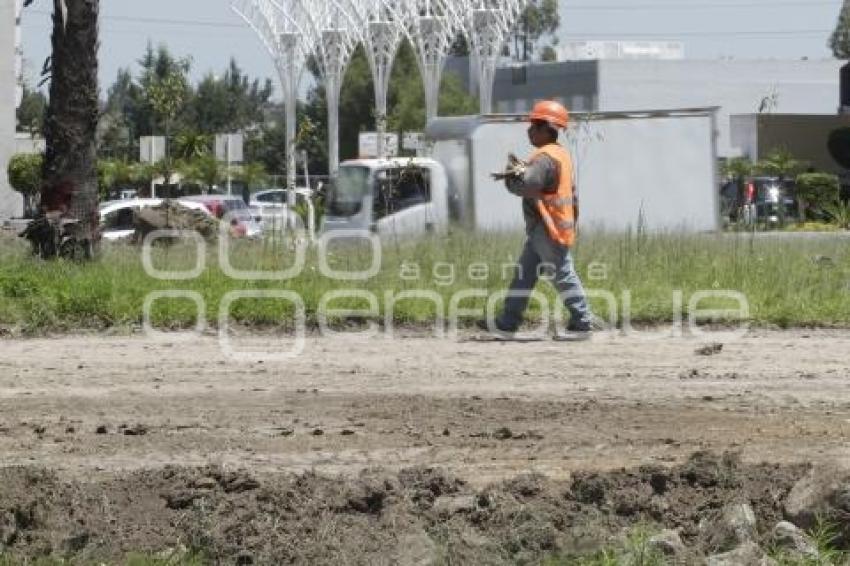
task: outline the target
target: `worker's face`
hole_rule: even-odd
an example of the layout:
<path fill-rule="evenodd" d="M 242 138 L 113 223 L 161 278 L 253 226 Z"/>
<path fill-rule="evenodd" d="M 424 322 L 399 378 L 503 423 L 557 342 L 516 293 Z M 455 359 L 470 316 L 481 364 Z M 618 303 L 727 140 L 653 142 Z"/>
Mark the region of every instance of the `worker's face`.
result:
<path fill-rule="evenodd" d="M 532 121 L 529 126 L 527 131 L 530 143 L 535 147 L 541 147 L 551 142 L 550 136 L 546 122 L 538 121 Z"/>

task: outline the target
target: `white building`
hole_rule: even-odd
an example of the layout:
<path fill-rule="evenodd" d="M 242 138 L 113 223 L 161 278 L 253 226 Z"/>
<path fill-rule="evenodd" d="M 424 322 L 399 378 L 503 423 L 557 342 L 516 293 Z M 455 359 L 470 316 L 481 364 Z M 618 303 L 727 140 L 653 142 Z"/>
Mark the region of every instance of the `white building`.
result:
<path fill-rule="evenodd" d="M 558 60 L 563 61 L 570 61 L 640 59 L 679 60 L 685 58 L 684 43 L 673 41 L 576 41 L 563 44 L 558 49 Z"/>
<path fill-rule="evenodd" d="M 733 146 L 730 133 L 730 116 L 734 114 L 750 114 L 760 112 L 791 114 L 836 114 L 839 104 L 839 70 L 844 62 L 833 60 L 719 60 L 604 59 L 599 60 L 544 63 L 498 69 L 494 89 L 494 111 L 498 113 L 526 113 L 536 101 L 545 98 L 557 99 L 575 111 L 602 112 L 709 107 L 718 107 L 718 152 L 721 157 L 741 155 L 741 149 Z"/>
<path fill-rule="evenodd" d="M 7 177 L 8 162 L 15 150 L 15 112 L 18 100 L 19 90 L 17 55 L 20 35 L 19 24 L 21 0 L 0 0 L 0 220 L 22 215 L 23 209 L 23 197 L 11 189 Z"/>

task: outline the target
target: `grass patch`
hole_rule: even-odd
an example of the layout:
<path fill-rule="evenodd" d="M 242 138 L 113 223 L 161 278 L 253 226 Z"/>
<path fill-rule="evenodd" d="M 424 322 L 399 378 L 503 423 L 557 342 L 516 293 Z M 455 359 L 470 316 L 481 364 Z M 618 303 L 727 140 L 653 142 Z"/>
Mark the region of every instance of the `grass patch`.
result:
<path fill-rule="evenodd" d="M 836 543 L 840 538 L 837 525 L 819 519 L 813 529 L 805 533 L 808 540 L 816 551 L 815 556 L 803 556 L 787 550 L 774 548 L 770 549 L 768 555 L 776 561 L 777 566 L 845 566 L 850 564 L 850 555 L 845 551 L 838 548 Z"/>
<path fill-rule="evenodd" d="M 153 278 L 145 270 L 138 247 L 108 245 L 94 263 L 42 262 L 30 256 L 24 246 L 10 242 L 0 246 L 0 326 L 26 334 L 86 328 L 135 327 L 141 324 L 144 301 L 152 292 L 189 291 L 202 299 L 202 314 L 214 327 L 224 296 L 233 291 L 294 292 L 301 298 L 308 323 L 315 324 L 321 311 L 346 309 L 371 310 L 366 318 L 389 319 L 394 323 L 430 323 L 447 313 L 453 301 L 462 309 L 485 308 L 488 295 L 508 288 L 512 265 L 521 248 L 523 235 L 454 233 L 448 236 L 432 236 L 413 241 L 385 241 L 378 272 L 364 281 L 339 280 L 322 275 L 317 249 L 309 249 L 299 274 L 286 280 L 230 277 L 219 263 L 219 253 L 215 244 L 204 254 L 205 266 L 198 277 L 170 281 Z M 609 299 L 615 303 L 617 321 L 628 317 L 634 323 L 663 324 L 688 315 L 695 292 L 733 290 L 747 298 L 752 323 L 785 326 L 850 326 L 850 249 L 843 237 L 799 238 L 765 238 L 742 234 L 697 235 L 632 233 L 623 235 L 584 234 L 575 252 L 576 262 L 597 314 L 607 319 Z M 230 246 L 229 263 L 238 270 L 281 270 L 293 265 L 294 251 L 281 243 L 237 241 Z M 294 321 L 295 306 L 283 300 L 244 298 L 232 302 L 232 319 L 239 324 L 287 327 Z M 168 329 L 193 327 L 197 322 L 196 305 L 185 297 L 162 297 L 152 304 L 151 321 L 155 327 Z M 329 249 L 326 264 L 337 271 L 368 270 L 373 255 L 361 246 L 334 245 Z M 153 249 L 152 265 L 158 270 L 192 270 L 197 259 L 193 244 Z M 336 298 L 320 308 L 329 291 L 354 291 L 374 295 L 373 304 L 365 296 Z M 699 309 L 735 307 L 733 302 L 709 298 L 696 305 Z M 538 288 L 552 304 L 558 304 L 551 286 L 542 282 Z M 344 321 L 350 314 L 329 311 L 329 322 Z M 540 308 L 532 301 L 529 317 L 539 316 Z"/>
<path fill-rule="evenodd" d="M 633 528 L 622 543 L 612 547 L 599 550 L 589 555 L 579 556 L 559 556 L 551 557 L 543 561 L 543 566 L 666 566 L 670 563 L 660 551 L 651 547 L 649 541 L 654 533 L 646 527 L 640 525 Z"/>

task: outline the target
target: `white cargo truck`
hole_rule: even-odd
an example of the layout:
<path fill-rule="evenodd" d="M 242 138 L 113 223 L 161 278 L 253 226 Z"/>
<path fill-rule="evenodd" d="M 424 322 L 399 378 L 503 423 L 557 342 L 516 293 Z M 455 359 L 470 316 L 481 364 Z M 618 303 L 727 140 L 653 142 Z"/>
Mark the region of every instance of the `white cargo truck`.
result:
<path fill-rule="evenodd" d="M 521 115 L 492 115 L 434 119 L 425 132 L 431 147 L 429 158 L 362 159 L 342 162 L 337 179 L 327 197 L 323 230 L 370 230 L 379 234 L 412 234 L 443 229 L 451 223 L 473 230 L 502 231 L 522 229 L 523 221 L 519 200 L 489 175 L 504 168 L 509 152 L 523 158 L 532 152 L 526 133 L 527 124 Z M 573 154 L 582 228 L 617 232 L 640 226 L 650 230 L 698 232 L 719 230 L 720 221 L 716 145 L 715 108 L 573 115 L 571 127 L 560 139 Z"/>

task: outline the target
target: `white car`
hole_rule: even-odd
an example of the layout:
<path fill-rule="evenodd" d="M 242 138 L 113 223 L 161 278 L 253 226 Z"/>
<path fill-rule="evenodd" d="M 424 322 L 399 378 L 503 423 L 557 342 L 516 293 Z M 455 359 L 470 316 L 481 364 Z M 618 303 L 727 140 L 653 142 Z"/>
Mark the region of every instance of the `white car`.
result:
<path fill-rule="evenodd" d="M 141 209 L 160 205 L 164 199 L 154 198 L 136 198 L 101 203 L 99 207 L 99 217 L 102 239 L 108 241 L 117 241 L 131 237 L 135 232 L 134 216 Z M 177 203 L 187 208 L 201 211 L 211 216 L 208 210 L 201 203 L 177 199 Z"/>
<path fill-rule="evenodd" d="M 285 221 L 300 228 L 304 228 L 304 223 L 301 217 L 295 212 L 288 211 L 287 200 L 288 189 L 270 189 L 252 193 L 249 204 L 255 219 L 263 225 L 264 230 L 271 231 L 285 227 Z M 308 213 L 312 216 L 312 204 L 313 190 L 306 187 L 295 187 L 296 199 L 302 199 L 307 203 Z"/>

